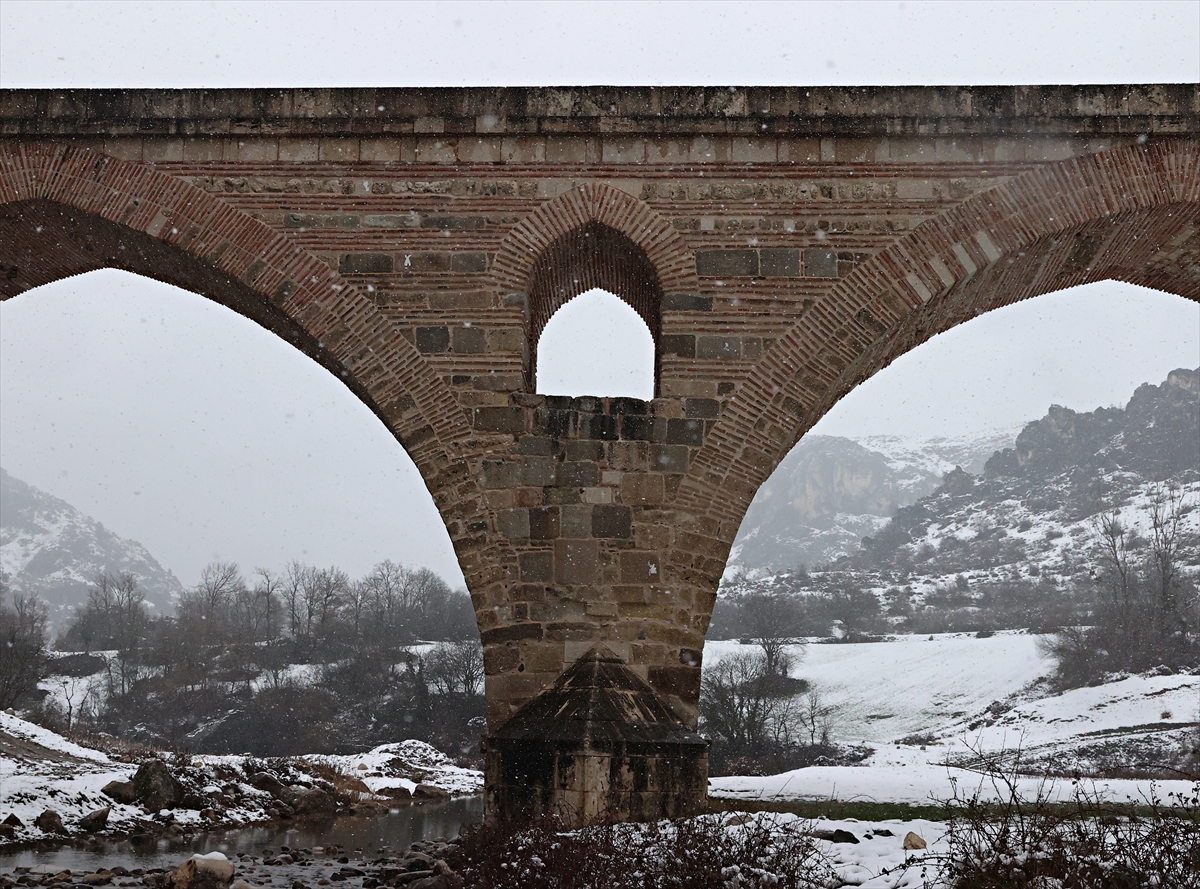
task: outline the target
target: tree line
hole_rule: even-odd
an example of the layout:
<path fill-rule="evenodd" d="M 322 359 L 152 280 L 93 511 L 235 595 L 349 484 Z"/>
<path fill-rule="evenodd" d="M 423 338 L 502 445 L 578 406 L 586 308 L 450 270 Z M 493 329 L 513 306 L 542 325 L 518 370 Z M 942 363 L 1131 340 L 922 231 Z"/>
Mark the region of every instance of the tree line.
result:
<path fill-rule="evenodd" d="M 247 577 L 235 563 L 212 562 L 203 569 L 198 583 L 179 597 L 173 615 L 152 615 L 135 575 L 105 572 L 97 577 L 54 645 L 60 652 L 53 665 L 62 689 L 43 703 L 39 717 L 62 728 L 105 732 L 158 745 L 200 752 L 249 752 L 265 756 L 305 752 L 345 752 L 410 737 L 436 742 L 448 752 L 461 753 L 477 741 L 479 720 L 484 713 L 482 652 L 470 599 L 431 571 L 384 560 L 359 579 L 336 567 L 320 567 L 293 561 L 281 573 L 259 568 Z"/>
<path fill-rule="evenodd" d="M 1175 485 L 1160 485 L 1150 492 L 1147 527 L 1140 529 L 1127 525 L 1116 508 L 1098 515 L 1091 524 L 1099 555 L 1092 577 L 1095 589 L 1090 616 L 1078 625 L 1064 627 L 1047 639 L 1042 649 L 1055 660 L 1057 681 L 1066 688 L 1087 684 L 1112 674 L 1140 672 L 1162 666 L 1175 670 L 1200 666 L 1200 592 L 1194 579 L 1182 572 L 1179 558 L 1187 514 L 1197 506 L 1186 504 L 1181 490 Z"/>

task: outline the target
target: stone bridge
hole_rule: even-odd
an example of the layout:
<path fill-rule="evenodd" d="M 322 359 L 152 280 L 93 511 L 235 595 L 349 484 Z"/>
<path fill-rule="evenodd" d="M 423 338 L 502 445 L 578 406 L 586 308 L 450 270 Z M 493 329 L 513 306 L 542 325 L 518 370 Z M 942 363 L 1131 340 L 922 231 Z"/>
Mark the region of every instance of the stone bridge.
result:
<path fill-rule="evenodd" d="M 520 735 L 508 717 L 545 689 L 597 699 L 597 688 L 621 686 L 626 706 L 613 724 L 668 712 L 693 745 L 703 641 L 729 548 L 754 493 L 798 439 L 848 391 L 927 338 L 996 307 L 1084 282 L 1118 279 L 1200 300 L 1200 88 L 1193 85 L 955 88 L 674 88 L 0 91 L 0 290 L 4 297 L 103 266 L 121 268 L 202 294 L 251 318 L 322 364 L 370 407 L 415 461 L 445 523 L 469 586 L 485 650 L 489 731 Z M 593 286 L 625 299 L 649 326 L 656 348 L 655 399 L 538 396 L 534 371 L 539 335 L 558 307 Z M 609 776 L 646 805 L 605 804 L 625 815 L 685 810 L 706 766 L 698 753 L 690 778 Z M 580 781 L 561 769 L 548 796 L 583 810 L 602 776 Z M 488 763 L 492 788 L 533 777 Z"/>

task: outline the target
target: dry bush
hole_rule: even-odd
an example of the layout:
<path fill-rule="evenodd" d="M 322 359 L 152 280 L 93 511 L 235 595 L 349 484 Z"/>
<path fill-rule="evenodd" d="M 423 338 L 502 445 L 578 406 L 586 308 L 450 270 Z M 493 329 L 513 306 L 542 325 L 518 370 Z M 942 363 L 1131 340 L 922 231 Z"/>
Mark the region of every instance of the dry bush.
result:
<path fill-rule="evenodd" d="M 709 815 L 683 820 L 642 825 L 609 823 L 570 831 L 555 817 L 518 826 L 489 824 L 465 833 L 462 839 L 463 860 L 458 863 L 467 889 L 701 889 L 821 889 L 838 884 L 829 863 L 806 831 L 807 823 L 794 820 L 783 824 L 768 816 L 751 816 L 742 824 L 730 824 L 721 816 Z"/>
<path fill-rule="evenodd" d="M 938 885 L 961 889 L 1129 889 L 1136 887 L 1172 887 L 1176 889 L 1200 889 L 1200 783 L 1194 785 L 1190 794 L 1170 794 L 1165 803 L 1155 796 L 1137 803 L 1114 804 L 1075 780 L 1070 803 L 1052 801 L 1052 779 L 1046 779 L 1031 800 L 1022 795 L 1017 784 L 1023 770 L 1019 756 L 985 770 L 985 783 L 998 793 L 999 801 L 984 800 L 978 791 L 969 798 L 958 794 L 945 803 L 954 813 L 944 838 L 949 851 L 938 857 L 942 872 Z"/>

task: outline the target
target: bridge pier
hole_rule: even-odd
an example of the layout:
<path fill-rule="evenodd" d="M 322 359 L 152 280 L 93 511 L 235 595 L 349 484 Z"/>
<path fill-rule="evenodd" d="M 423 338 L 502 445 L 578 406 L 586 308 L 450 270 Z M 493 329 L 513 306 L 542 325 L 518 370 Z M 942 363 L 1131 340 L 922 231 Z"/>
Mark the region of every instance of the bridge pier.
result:
<path fill-rule="evenodd" d="M 598 641 L 649 685 L 682 724 L 695 729 L 704 636 L 736 522 L 715 530 L 729 539 L 710 539 L 685 531 L 691 549 L 703 548 L 704 554 L 689 553 L 682 571 L 678 567 L 681 529 L 695 518 L 675 505 L 677 491 L 703 438 L 704 419 L 688 416 L 699 412 L 694 399 L 576 398 L 516 395 L 508 407 L 475 409 L 474 427 L 478 435 L 492 434 L 489 458 L 480 461 L 477 478 L 494 510 L 496 533 L 489 542 L 492 564 L 500 563 L 496 582 L 472 591 L 484 649 L 490 730 L 498 729 L 523 703 L 548 686 Z"/>
<path fill-rule="evenodd" d="M 708 742 L 682 723 L 665 705 L 660 697 L 607 648 L 597 644 L 484 740 L 487 818 L 516 820 L 553 814 L 574 825 L 602 821 L 646 821 L 689 816 L 702 810 L 707 796 Z"/>

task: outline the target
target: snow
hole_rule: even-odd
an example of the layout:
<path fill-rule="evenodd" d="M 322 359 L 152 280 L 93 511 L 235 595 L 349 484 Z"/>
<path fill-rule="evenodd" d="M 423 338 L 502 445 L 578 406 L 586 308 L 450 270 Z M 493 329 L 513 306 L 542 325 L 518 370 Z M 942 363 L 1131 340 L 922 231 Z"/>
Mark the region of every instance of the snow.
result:
<path fill-rule="evenodd" d="M 54 732 L 6 712 L 0 712 L 0 731 L 10 736 L 35 743 L 50 750 L 81 759 L 108 765 L 110 761 L 108 756 L 91 748 L 87 748 L 70 741 Z"/>
<path fill-rule="evenodd" d="M 101 788 L 112 780 L 129 780 L 135 767 L 112 761 L 106 754 L 77 745 L 54 733 L 7 713 L 0 713 L 0 740 L 5 741 L 5 753 L 0 755 L 0 813 L 16 815 L 33 835 L 40 835 L 31 825 L 36 817 L 48 807 L 58 811 L 68 829 L 80 818 L 104 806 L 111 806 L 109 826 L 120 827 L 143 817 L 139 806 L 118 804 L 100 793 Z M 23 756 L 19 742 L 36 743 L 57 756 L 43 756 L 34 748 Z"/>
<path fill-rule="evenodd" d="M 1132 676 L 1098 686 L 1051 694 L 1037 681 L 1051 666 L 1037 651 L 1037 637 L 1012 631 L 981 639 L 965 634 L 899 638 L 877 643 L 796 646 L 805 658 L 794 672 L 819 688 L 826 703 L 836 705 L 835 739 L 841 742 L 871 742 L 876 752 L 858 766 L 811 767 L 766 777 L 723 777 L 710 780 L 710 795 L 740 799 L 786 799 L 862 801 L 924 804 L 978 791 L 984 798 L 995 798 L 998 792 L 975 767 L 981 755 L 1020 751 L 1023 757 L 1037 759 L 1106 737 L 1137 738 L 1200 723 L 1200 676 L 1181 674 Z M 1193 781 L 1097 779 L 1090 788 L 1114 800 L 1147 798 L 1153 788 L 1159 796 L 1192 790 Z M 1040 788 L 1056 799 L 1069 798 L 1073 788 L 1068 780 L 1043 788 L 1041 778 L 1021 779 L 1020 791 L 1033 796 Z M 737 643 L 711 643 L 707 662 L 737 648 Z M 926 747 L 895 743 L 913 734 L 929 735 Z"/>
<path fill-rule="evenodd" d="M 958 436 L 941 436 L 930 438 L 919 436 L 883 435 L 865 436 L 854 439 L 862 446 L 883 455 L 893 470 L 903 475 L 913 471 L 941 475 L 959 466 L 968 471 L 977 473 L 994 452 L 1011 446 L 1026 424 L 1022 423 Z"/>
<path fill-rule="evenodd" d="M 135 831 L 147 817 L 139 804 L 118 804 L 100 792 L 110 781 L 129 781 L 139 765 L 117 761 L 100 751 L 89 749 L 9 713 L 0 713 L 0 820 L 13 813 L 26 825 L 18 830 L 18 839 L 37 839 L 43 834 L 32 826 L 34 819 L 47 808 L 57 811 L 68 830 L 74 832 L 79 819 L 100 808 L 111 807 L 107 826 L 114 831 Z M 374 794 L 399 786 L 411 791 L 420 783 L 437 786 L 453 796 L 481 793 L 484 779 L 480 771 L 458 767 L 436 749 L 420 741 L 410 740 L 378 747 L 367 753 L 351 756 L 310 756 L 305 759 L 363 780 Z M 215 770 L 222 766 L 243 773 L 246 757 L 237 755 L 192 756 L 188 773 L 206 783 L 203 791 L 221 793 L 223 780 Z M 242 784 L 242 802 L 224 809 L 220 819 L 225 826 L 259 822 L 269 817 L 265 807 L 271 795 Z M 197 828 L 203 823 L 199 811 L 181 808 L 169 811 L 170 820 L 184 828 Z"/>
<path fill-rule="evenodd" d="M 826 704 L 838 706 L 836 734 L 842 742 L 881 742 L 935 729 L 1013 693 L 1050 671 L 1050 664 L 1037 651 L 1037 636 L 1007 631 L 981 640 L 970 634 L 941 634 L 934 636 L 899 636 L 888 642 L 849 644 L 810 644 L 790 647 L 801 660 L 794 674 L 816 685 Z M 736 641 L 716 641 L 706 644 L 705 660 L 711 664 L 740 647 Z"/>
<path fill-rule="evenodd" d="M 307 756 L 310 761 L 326 765 L 345 775 L 362 780 L 373 793 L 386 793 L 388 789 L 402 788 L 411 793 L 418 784 L 434 785 L 454 796 L 480 794 L 483 789 L 483 774 L 477 770 L 458 767 L 445 755 L 429 744 L 416 740 L 407 740 L 402 742 L 382 745 L 362 754 L 335 756 Z"/>

